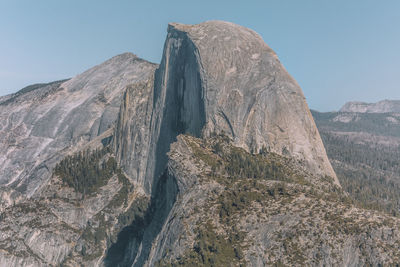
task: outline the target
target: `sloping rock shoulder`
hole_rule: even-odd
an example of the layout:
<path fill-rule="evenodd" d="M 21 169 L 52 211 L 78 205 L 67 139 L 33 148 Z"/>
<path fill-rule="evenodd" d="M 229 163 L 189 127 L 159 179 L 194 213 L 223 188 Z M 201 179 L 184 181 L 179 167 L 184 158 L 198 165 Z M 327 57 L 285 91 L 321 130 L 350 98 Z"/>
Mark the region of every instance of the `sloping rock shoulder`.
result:
<path fill-rule="evenodd" d="M 150 148 L 151 159 L 168 151 L 170 143 L 174 141 L 177 133 L 189 133 L 195 136 L 207 137 L 214 133 L 223 132 L 231 137 L 236 145 L 257 153 L 263 148 L 281 154 L 290 155 L 305 162 L 309 170 L 318 174 L 331 176 L 339 183 L 326 155 L 325 150 L 301 89 L 294 79 L 290 76 L 280 62 L 273 50 L 267 46 L 259 35 L 250 29 L 227 22 L 217 21 L 211 21 L 195 25 L 169 24 L 162 61 L 156 73 L 156 81 L 154 93 L 155 111 L 153 115 L 152 129 L 155 147 Z M 148 166 L 147 180 L 157 177 L 165 166 L 166 157 L 161 160 L 150 162 Z"/>
<path fill-rule="evenodd" d="M 151 77 L 157 65 L 143 60 L 130 53 L 126 53 L 114 57 L 65 82 L 58 82 L 32 87 L 5 98 L 0 103 L 0 163 L 0 185 L 4 185 L 25 193 L 29 196 L 33 194 L 51 174 L 53 166 L 67 154 L 77 150 L 85 144 L 100 135 L 113 126 L 117 118 L 123 92 L 128 85 L 144 82 Z"/>

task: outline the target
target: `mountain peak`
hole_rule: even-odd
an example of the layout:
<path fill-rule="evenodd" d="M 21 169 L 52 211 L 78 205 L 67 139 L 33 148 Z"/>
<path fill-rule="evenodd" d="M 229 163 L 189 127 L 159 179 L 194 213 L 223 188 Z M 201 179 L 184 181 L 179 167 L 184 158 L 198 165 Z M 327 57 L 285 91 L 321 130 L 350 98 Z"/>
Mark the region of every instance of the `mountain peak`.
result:
<path fill-rule="evenodd" d="M 182 126 L 177 133 L 189 133 L 193 135 L 206 137 L 214 133 L 225 133 L 234 141 L 235 145 L 242 147 L 248 151 L 256 152 L 265 147 L 276 153 L 290 155 L 300 160 L 305 160 L 307 166 L 314 172 L 336 178 L 309 110 L 302 91 L 298 84 L 287 72 L 274 52 L 256 32 L 245 27 L 222 21 L 209 21 L 194 25 L 188 25 L 176 23 L 169 23 L 168 34 L 165 44 L 163 58 L 158 71 L 163 82 L 154 91 L 167 96 L 163 103 L 167 103 L 167 114 L 176 114 L 165 116 L 171 125 L 177 124 Z M 175 138 L 176 133 L 171 133 L 171 141 Z M 179 122 L 174 121 L 177 117 Z"/>
<path fill-rule="evenodd" d="M 181 32 L 188 34 L 192 40 L 198 45 L 213 44 L 223 51 L 232 48 L 237 50 L 242 49 L 246 50 L 251 49 L 251 44 L 256 43 L 270 52 L 276 54 L 264 42 L 260 35 L 254 31 L 248 28 L 231 22 L 216 20 L 212 20 L 196 24 L 168 23 L 168 33 Z M 219 46 L 222 44 L 227 47 Z"/>

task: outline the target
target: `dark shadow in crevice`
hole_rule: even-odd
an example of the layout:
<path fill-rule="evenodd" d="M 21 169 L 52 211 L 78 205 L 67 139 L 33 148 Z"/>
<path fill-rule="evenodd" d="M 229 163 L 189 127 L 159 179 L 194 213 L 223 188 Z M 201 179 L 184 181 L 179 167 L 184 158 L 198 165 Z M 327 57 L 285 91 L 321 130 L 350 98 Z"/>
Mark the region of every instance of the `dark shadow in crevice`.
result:
<path fill-rule="evenodd" d="M 116 267 L 131 266 L 136 258 L 135 266 L 142 266 L 149 254 L 151 247 L 151 243 L 161 230 L 168 215 L 176 199 L 178 188 L 174 177 L 169 175 L 166 169 L 158 182 L 155 191 L 156 191 L 150 202 L 150 205 L 143 217 L 136 216 L 130 225 L 122 229 L 122 230 L 118 235 L 117 242 L 113 244 L 108 250 L 104 262 L 106 267 Z"/>

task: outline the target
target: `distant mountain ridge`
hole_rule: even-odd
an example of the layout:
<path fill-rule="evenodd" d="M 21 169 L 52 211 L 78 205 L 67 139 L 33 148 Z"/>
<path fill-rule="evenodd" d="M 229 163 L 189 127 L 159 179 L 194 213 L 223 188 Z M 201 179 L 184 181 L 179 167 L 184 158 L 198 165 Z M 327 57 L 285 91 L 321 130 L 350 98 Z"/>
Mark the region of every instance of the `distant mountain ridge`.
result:
<path fill-rule="evenodd" d="M 339 111 L 340 112 L 348 112 L 369 113 L 399 113 L 400 111 L 400 100 L 383 100 L 378 102 L 374 103 L 356 102 L 358 101 L 351 102 L 347 102 Z"/>

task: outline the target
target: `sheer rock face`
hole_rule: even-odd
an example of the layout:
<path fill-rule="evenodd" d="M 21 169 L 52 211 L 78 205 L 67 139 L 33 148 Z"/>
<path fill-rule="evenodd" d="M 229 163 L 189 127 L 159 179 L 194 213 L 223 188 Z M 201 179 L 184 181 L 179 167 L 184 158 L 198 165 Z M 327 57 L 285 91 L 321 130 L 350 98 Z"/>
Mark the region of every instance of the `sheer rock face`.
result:
<path fill-rule="evenodd" d="M 253 152 L 257 152 L 264 147 L 271 151 L 281 154 L 290 155 L 305 162 L 309 169 L 317 174 L 332 176 L 339 185 L 336 176 L 329 162 L 318 132 L 300 87 L 284 68 L 275 54 L 255 31 L 227 22 L 212 21 L 195 25 L 169 24 L 162 62 L 156 74 L 155 99 L 155 110 L 153 134 L 159 141 L 155 148 L 151 149 L 154 159 L 168 151 L 170 143 L 175 140 L 176 134 L 183 133 L 206 137 L 215 132 L 223 132 L 231 137 L 235 144 Z M 163 156 L 151 165 L 148 179 L 159 174 L 167 159 Z"/>
<path fill-rule="evenodd" d="M 148 161 L 151 134 L 150 133 L 150 127 L 152 119 L 153 107 L 154 70 L 150 75 L 148 75 L 146 80 L 128 86 L 123 97 L 118 118 L 114 132 L 113 143 L 113 149 L 117 160 L 126 173 L 138 184 L 143 185 Z"/>
<path fill-rule="evenodd" d="M 384 100 L 376 103 L 354 102 L 347 102 L 340 110 L 340 112 L 346 112 L 367 113 L 400 113 L 400 101 L 398 100 Z"/>
<path fill-rule="evenodd" d="M 28 87 L 13 95 L 2 97 L 0 101 L 0 163 L 0 184 L 8 186 L 30 195 L 51 175 L 51 170 L 58 161 L 67 153 L 75 151 L 94 138 L 113 126 L 118 114 L 123 91 L 129 84 L 140 82 L 147 79 L 156 66 L 138 58 L 134 54 L 127 53 L 115 57 L 67 81 Z"/>

